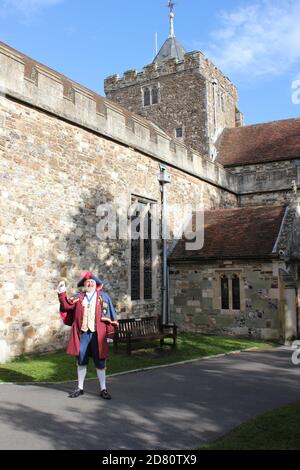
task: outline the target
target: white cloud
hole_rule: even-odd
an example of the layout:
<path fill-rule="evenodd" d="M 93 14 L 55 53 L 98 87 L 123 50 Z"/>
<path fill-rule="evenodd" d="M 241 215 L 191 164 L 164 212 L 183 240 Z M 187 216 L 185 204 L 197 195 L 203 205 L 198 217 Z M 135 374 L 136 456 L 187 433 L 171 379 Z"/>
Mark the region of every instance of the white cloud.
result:
<path fill-rule="evenodd" d="M 0 0 L 0 8 L 1 14 L 6 16 L 10 14 L 19 13 L 23 15 L 29 15 L 33 13 L 37 10 L 41 8 L 55 5 L 60 3 L 64 0 Z"/>
<path fill-rule="evenodd" d="M 262 76 L 271 76 L 283 74 L 292 69 L 298 64 L 300 69 L 300 29 L 299 25 L 300 11 L 300 0 L 263 0 L 247 6 L 241 6 L 233 11 L 223 11 L 220 15 L 220 28 L 212 33 L 211 43 L 205 52 L 225 73 L 234 74 L 255 78 Z"/>

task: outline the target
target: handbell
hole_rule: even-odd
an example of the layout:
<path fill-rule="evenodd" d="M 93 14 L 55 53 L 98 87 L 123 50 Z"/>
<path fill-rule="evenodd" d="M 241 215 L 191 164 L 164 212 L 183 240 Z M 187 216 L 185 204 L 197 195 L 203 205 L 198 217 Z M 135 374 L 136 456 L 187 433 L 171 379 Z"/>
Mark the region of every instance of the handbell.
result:
<path fill-rule="evenodd" d="M 67 287 L 68 282 L 67 278 L 63 277 L 62 277 L 59 282 L 60 284 L 60 282 L 64 282 Z"/>

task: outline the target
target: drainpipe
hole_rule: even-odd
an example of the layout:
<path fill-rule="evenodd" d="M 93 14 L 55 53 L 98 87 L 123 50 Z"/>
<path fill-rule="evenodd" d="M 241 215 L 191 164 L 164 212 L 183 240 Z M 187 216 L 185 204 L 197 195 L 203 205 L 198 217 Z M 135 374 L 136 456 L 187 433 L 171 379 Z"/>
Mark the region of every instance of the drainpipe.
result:
<path fill-rule="evenodd" d="M 170 289 L 170 268 L 171 267 L 167 266 L 167 319 L 166 323 L 167 325 L 170 324 Z"/>
<path fill-rule="evenodd" d="M 168 174 L 167 169 L 164 165 L 160 165 L 160 173 L 158 178 L 161 186 L 160 188 L 161 192 L 161 204 L 162 208 L 161 215 L 161 223 L 162 245 L 162 249 L 163 251 L 162 256 L 163 260 L 162 265 L 162 324 L 164 325 L 168 324 L 169 319 L 168 316 L 168 288 L 167 257 L 167 243 L 168 229 L 167 208 L 168 210 L 167 201 L 167 196 L 166 185 L 171 183 L 171 176 Z"/>
<path fill-rule="evenodd" d="M 300 293 L 299 289 L 300 275 L 299 277 L 300 271 L 300 266 L 297 262 L 296 267 L 296 331 L 297 339 L 299 339 L 299 318 L 300 310 L 299 312 L 300 307 L 299 302 L 299 297 Z"/>
<path fill-rule="evenodd" d="M 299 338 L 299 290 L 298 285 L 295 290 L 296 290 L 296 334 L 298 340 Z"/>

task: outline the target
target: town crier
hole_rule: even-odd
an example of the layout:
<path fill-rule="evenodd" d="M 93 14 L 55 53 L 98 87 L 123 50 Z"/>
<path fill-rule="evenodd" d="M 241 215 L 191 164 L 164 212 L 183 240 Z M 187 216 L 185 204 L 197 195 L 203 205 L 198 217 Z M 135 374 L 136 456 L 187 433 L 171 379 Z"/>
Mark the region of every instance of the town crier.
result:
<path fill-rule="evenodd" d="M 104 399 L 112 399 L 106 388 L 106 360 L 108 357 L 108 338 L 113 338 L 115 329 L 118 325 L 116 313 L 110 297 L 106 293 L 102 292 L 103 284 L 101 279 L 87 271 L 82 277 L 77 286 L 83 288 L 83 292 L 77 294 L 69 298 L 67 297 L 65 281 L 60 282 L 57 289 L 60 305 L 61 318 L 63 319 L 64 323 L 72 327 L 67 350 L 67 354 L 77 357 L 78 387 L 69 395 L 72 399 L 84 394 L 84 382 L 87 370 L 87 365 L 90 357 L 92 357 L 96 368 L 100 386 L 100 396 Z"/>

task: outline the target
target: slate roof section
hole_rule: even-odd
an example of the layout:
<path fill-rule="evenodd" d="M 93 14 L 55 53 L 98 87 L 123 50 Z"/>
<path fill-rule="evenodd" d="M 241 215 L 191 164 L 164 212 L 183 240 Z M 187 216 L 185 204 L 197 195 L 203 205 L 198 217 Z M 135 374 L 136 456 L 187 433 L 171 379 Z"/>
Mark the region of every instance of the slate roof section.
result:
<path fill-rule="evenodd" d="M 183 61 L 184 59 L 184 55 L 186 52 L 182 45 L 177 41 L 176 37 L 168 37 L 167 39 L 159 51 L 153 62 L 153 63 L 157 63 L 158 65 L 167 60 L 173 58 L 178 60 L 179 61 Z"/>
<path fill-rule="evenodd" d="M 300 118 L 282 120 L 236 128 L 226 128 L 219 138 L 216 145 L 218 153 L 217 162 L 226 167 L 277 161 L 283 160 L 300 159 Z"/>
<path fill-rule="evenodd" d="M 275 253 L 272 253 L 278 237 L 286 210 L 286 206 L 256 206 L 252 207 L 248 207 L 229 209 L 218 209 L 204 212 L 204 247 L 200 250 L 194 251 L 186 250 L 186 239 L 180 240 L 169 258 L 170 263 L 178 261 L 219 259 L 217 260 L 236 259 L 248 259 L 275 258 L 279 256 Z M 195 214 L 192 221 L 195 222 Z"/>

